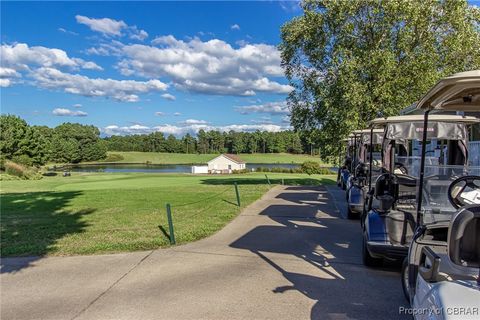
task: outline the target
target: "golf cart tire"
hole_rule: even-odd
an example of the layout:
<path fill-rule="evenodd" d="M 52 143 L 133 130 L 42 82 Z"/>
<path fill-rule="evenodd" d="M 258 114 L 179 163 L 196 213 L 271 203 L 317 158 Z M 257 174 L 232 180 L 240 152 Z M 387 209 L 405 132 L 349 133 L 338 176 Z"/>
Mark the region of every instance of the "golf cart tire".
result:
<path fill-rule="evenodd" d="M 352 212 L 352 210 L 351 210 L 349 205 L 348 204 L 347 202 L 347 219 L 351 220 L 356 218 L 357 214 L 356 216 L 356 213 Z"/>
<path fill-rule="evenodd" d="M 364 234 L 363 238 L 362 247 L 362 257 L 363 263 L 365 266 L 375 268 L 373 267 L 378 267 L 382 266 L 383 262 L 384 261 L 380 258 L 376 258 L 371 256 L 368 250 L 366 237 Z"/>
<path fill-rule="evenodd" d="M 408 275 L 409 271 L 408 264 L 408 257 L 406 257 L 403 261 L 401 271 L 401 275 L 402 287 L 405 298 L 409 303 L 410 301 L 410 297 L 408 281 L 409 281 Z"/>

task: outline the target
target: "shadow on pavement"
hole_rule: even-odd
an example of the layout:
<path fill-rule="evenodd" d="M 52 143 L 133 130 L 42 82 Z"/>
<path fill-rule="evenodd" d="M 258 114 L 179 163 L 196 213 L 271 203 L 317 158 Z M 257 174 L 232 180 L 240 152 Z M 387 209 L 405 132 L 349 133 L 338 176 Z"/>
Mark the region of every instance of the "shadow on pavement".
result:
<path fill-rule="evenodd" d="M 361 230 L 358 223 L 342 219 L 334 201 L 324 187 L 288 187 L 276 197 L 289 202 L 292 205 L 270 205 L 259 214 L 269 216 L 276 224 L 256 227 L 232 243 L 230 247 L 250 250 L 279 272 L 291 285 L 271 288 L 272 292 L 279 294 L 295 289 L 316 302 L 311 310 L 311 319 L 397 319 L 408 318 L 398 314 L 399 306 L 406 306 L 400 286 L 400 277 L 397 269 L 368 269 L 361 264 Z M 298 267 L 292 270 L 282 267 L 286 259 L 298 259 Z"/>
<path fill-rule="evenodd" d="M 3 194 L 1 198 L 2 213 L 0 217 L 1 229 L 1 252 L 0 273 L 9 273 L 18 271 L 29 266 L 41 256 L 51 252 L 54 244 L 65 235 L 83 232 L 88 223 L 80 220 L 83 216 L 93 213 L 95 209 L 90 208 L 74 211 L 66 209 L 72 199 L 81 195 L 80 191 L 70 192 L 40 192 Z M 10 256 L 16 258 L 5 258 Z"/>

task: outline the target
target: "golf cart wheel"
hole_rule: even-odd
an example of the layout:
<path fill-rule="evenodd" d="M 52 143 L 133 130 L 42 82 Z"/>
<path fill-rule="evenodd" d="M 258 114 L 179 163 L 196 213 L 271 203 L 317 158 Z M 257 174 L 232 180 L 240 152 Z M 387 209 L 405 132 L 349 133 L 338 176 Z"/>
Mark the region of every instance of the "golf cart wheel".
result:
<path fill-rule="evenodd" d="M 402 265 L 401 275 L 402 283 L 402 287 L 404 295 L 407 301 L 410 302 L 409 282 L 409 273 L 408 262 L 408 258 L 405 258 Z"/>
<path fill-rule="evenodd" d="M 383 261 L 383 260 L 379 258 L 375 258 L 371 256 L 368 250 L 367 245 L 366 235 L 363 236 L 362 256 L 363 264 L 368 267 L 378 267 L 382 265 Z"/>
<path fill-rule="evenodd" d="M 356 216 L 356 214 L 355 213 L 351 211 L 350 207 L 347 202 L 347 218 L 350 219 L 350 220 L 355 218 Z"/>

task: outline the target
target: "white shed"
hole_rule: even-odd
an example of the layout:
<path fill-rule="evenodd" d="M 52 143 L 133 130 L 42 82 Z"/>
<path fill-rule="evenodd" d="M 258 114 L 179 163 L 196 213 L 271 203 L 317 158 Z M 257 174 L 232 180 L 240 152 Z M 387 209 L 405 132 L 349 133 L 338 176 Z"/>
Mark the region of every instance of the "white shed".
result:
<path fill-rule="evenodd" d="M 208 171 L 211 173 L 230 173 L 234 170 L 242 170 L 246 169 L 246 165 L 244 161 L 239 158 L 238 156 L 230 154 L 222 154 L 217 157 L 213 159 L 208 162 Z"/>

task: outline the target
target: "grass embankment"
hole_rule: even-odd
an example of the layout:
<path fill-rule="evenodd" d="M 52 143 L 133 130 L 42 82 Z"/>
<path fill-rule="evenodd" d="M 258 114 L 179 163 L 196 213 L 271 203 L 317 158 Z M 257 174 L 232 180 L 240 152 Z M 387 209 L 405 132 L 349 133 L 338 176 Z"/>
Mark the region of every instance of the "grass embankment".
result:
<path fill-rule="evenodd" d="M 117 162 L 122 163 L 145 163 L 148 161 L 153 164 L 205 164 L 210 160 L 219 155 L 217 154 L 189 154 L 167 153 L 141 152 L 108 152 L 111 154 L 120 154 L 124 159 Z M 323 163 L 318 156 L 300 155 L 284 153 L 272 154 L 239 154 L 238 156 L 247 163 L 273 163 L 286 164 L 293 163 L 300 164 L 306 161 L 315 161 L 327 166 L 328 164 Z"/>
<path fill-rule="evenodd" d="M 1 256 L 91 254 L 153 249 L 170 245 L 159 225 L 168 231 L 165 209 L 165 203 L 171 203 L 177 243 L 184 243 L 208 236 L 220 229 L 239 213 L 233 185 L 234 180 L 238 182 L 240 191 L 242 208 L 256 200 L 268 190 L 264 174 L 256 173 L 228 176 L 196 176 L 184 174 L 74 174 L 70 177 L 45 177 L 41 180 L 1 181 Z M 334 176 L 309 176 L 302 174 L 271 174 L 267 174 L 273 183 L 279 183 L 283 177 L 286 184 L 309 184 L 334 183 Z"/>

